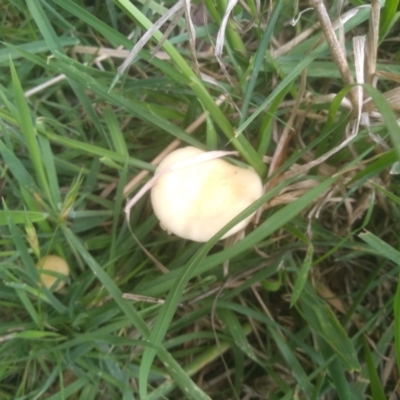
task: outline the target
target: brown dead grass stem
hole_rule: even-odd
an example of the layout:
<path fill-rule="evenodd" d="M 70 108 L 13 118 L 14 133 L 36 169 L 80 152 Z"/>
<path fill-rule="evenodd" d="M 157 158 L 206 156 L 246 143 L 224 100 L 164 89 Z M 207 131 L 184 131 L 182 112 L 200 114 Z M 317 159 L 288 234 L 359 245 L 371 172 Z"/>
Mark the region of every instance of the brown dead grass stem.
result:
<path fill-rule="evenodd" d="M 380 9 L 380 0 L 372 0 L 371 7 L 371 17 L 369 21 L 369 29 L 367 37 L 367 42 L 365 64 L 365 82 L 374 85 L 374 76 L 376 69 L 377 54 L 379 35 Z"/>
<path fill-rule="evenodd" d="M 325 6 L 322 0 L 309 0 L 317 15 L 320 25 L 332 54 L 333 59 L 341 75 L 343 81 L 345 85 L 351 85 L 355 83 L 352 75 L 345 55 L 337 37 L 331 21 Z M 358 110 L 358 100 L 356 91 L 352 89 L 349 93 L 350 100 L 354 110 Z"/>

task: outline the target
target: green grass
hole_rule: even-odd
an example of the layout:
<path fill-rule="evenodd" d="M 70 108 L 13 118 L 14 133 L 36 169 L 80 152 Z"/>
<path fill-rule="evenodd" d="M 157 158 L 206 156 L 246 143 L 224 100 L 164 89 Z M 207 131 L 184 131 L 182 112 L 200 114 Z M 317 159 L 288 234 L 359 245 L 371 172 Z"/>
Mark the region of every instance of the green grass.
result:
<path fill-rule="evenodd" d="M 344 84 L 319 27 L 282 54 L 275 53 L 318 21 L 315 11 L 305 12 L 294 27 L 289 22 L 299 13 L 294 1 L 276 0 L 270 14 L 266 2 L 258 14 L 256 2 L 250 0 L 234 8 L 235 19 L 244 25 L 254 17 L 254 26 L 242 32 L 232 20 L 227 25 L 222 57 L 225 73 L 209 48 L 214 45 L 227 1 L 207 0 L 208 25 L 196 27 L 198 63 L 201 76 L 196 74 L 184 16 L 160 48 L 161 57 L 151 56 L 164 33 L 157 31 L 124 72 L 119 67 L 140 38 L 176 2 L 52 0 L 9 0 L 3 7 L 0 52 L 0 186 L 2 202 L 0 215 L 0 399 L 79 399 L 272 399 L 347 400 L 397 398 L 400 352 L 399 226 L 400 208 L 399 176 L 389 172 L 400 160 L 399 108 L 384 93 L 399 86 L 399 52 L 395 45 L 398 34 L 399 3 L 388 0 L 380 12 L 381 20 L 373 40 L 379 43 L 376 69 L 381 73 L 377 81 L 363 85 L 365 97 L 371 97 L 377 106 L 369 115 L 371 124 L 362 124 L 357 134 L 348 139 L 355 116 L 342 102 L 352 89 Z M 238 150 L 239 160 L 252 166 L 270 190 L 205 244 L 190 242 L 164 232 L 153 214 L 147 194 L 132 208 L 129 223 L 124 217 L 127 184 L 142 171 L 155 172 L 151 161 L 175 140 L 204 149 Z M 45 254 L 57 254 L 67 260 L 72 271 L 63 290 L 56 294 L 41 286 L 35 264 Z M 349 70 L 353 71 L 352 37 L 369 33 L 370 10 L 365 7 L 343 25 Z M 262 207 L 259 224 L 251 224 L 242 240 L 227 247 L 219 238 L 239 221 Z M 101 50 L 119 50 L 119 55 L 98 59 Z M 186 129 L 204 113 L 204 122 L 194 130 Z M 326 159 L 321 159 L 347 139 L 346 145 Z M 147 177 L 129 193 L 129 198 L 147 181 Z M 342 12 L 358 6 L 360 2 L 351 1 Z M 170 271 L 161 273 L 154 258 Z M 329 16 L 335 20 L 338 10 L 333 6 Z M 222 94 L 226 98 L 219 107 L 216 101 Z M 278 144 L 287 129 L 287 142 Z M 229 260 L 228 276 L 222 271 Z M 274 166 L 264 160 L 272 156 Z M 137 240 L 152 256 L 148 257 Z"/>

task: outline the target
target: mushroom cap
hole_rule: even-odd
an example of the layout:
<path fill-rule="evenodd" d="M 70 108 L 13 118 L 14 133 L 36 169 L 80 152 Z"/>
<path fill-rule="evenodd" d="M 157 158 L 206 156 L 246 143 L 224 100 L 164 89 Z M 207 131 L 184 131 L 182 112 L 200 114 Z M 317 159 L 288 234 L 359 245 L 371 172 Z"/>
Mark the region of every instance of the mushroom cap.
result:
<path fill-rule="evenodd" d="M 206 242 L 235 217 L 255 201 L 261 197 L 263 193 L 262 181 L 254 170 L 237 167 L 221 159 L 214 159 L 165 173 L 159 178 L 151 190 L 151 200 L 154 211 L 164 228 L 168 231 L 180 237 L 199 242 Z M 194 147 L 186 147 L 177 150 L 166 156 L 157 168 L 156 173 L 178 162 L 190 159 L 205 152 Z M 252 218 L 252 214 L 227 232 L 221 239 L 228 237 L 246 227 Z"/>
<path fill-rule="evenodd" d="M 38 270 L 47 270 L 52 271 L 56 273 L 64 275 L 67 277 L 69 276 L 69 267 L 66 261 L 58 256 L 54 255 L 48 255 L 43 257 L 37 262 L 36 266 Z M 49 289 L 53 286 L 55 282 L 59 279 L 59 283 L 54 290 L 56 292 L 62 289 L 65 284 L 65 280 L 59 278 L 54 275 L 50 275 L 44 271 L 40 273 L 42 283 Z"/>

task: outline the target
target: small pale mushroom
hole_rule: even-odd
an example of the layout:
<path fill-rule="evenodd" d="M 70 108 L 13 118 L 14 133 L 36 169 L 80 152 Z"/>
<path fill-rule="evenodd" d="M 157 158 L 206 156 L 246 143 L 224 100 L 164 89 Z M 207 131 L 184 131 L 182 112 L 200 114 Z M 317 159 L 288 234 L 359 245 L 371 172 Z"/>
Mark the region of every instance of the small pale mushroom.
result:
<path fill-rule="evenodd" d="M 154 211 L 164 229 L 182 238 L 200 242 L 206 242 L 236 216 L 262 196 L 263 192 L 262 181 L 256 172 L 250 168 L 241 168 L 219 158 L 202 162 L 165 173 L 158 178 L 151 190 L 151 200 Z M 179 162 L 188 160 L 205 152 L 195 147 L 186 147 L 174 151 L 164 158 L 156 170 L 156 174 Z M 251 214 L 227 232 L 221 239 L 231 236 L 247 226 L 252 218 Z"/>
<path fill-rule="evenodd" d="M 40 273 L 41 282 L 49 289 L 54 285 L 57 280 L 59 280 L 58 285 L 53 289 L 55 293 L 59 291 L 65 286 L 65 281 L 64 277 L 58 277 L 55 275 L 58 274 L 64 275 L 66 279 L 69 275 L 69 267 L 67 262 L 62 258 L 58 256 L 54 255 L 48 255 L 43 257 L 37 262 L 36 266 Z M 40 270 L 45 270 L 54 272 L 57 274 L 51 274 L 45 272 Z"/>

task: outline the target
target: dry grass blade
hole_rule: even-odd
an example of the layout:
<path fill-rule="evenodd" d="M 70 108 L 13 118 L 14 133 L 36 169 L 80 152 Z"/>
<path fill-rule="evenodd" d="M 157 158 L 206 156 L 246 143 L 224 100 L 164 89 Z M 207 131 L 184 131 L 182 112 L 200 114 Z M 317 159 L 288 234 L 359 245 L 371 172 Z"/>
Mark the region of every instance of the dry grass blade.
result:
<path fill-rule="evenodd" d="M 105 47 L 101 47 L 87 46 L 77 45 L 72 48 L 72 54 L 88 54 L 97 55 L 100 57 L 110 58 L 109 57 L 120 59 L 126 59 L 129 55 L 131 51 L 124 49 L 120 47 L 116 49 Z M 164 52 L 157 52 L 154 56 L 162 60 L 166 60 L 170 58 L 168 54 Z"/>
<path fill-rule="evenodd" d="M 316 31 L 317 31 L 320 25 L 319 22 L 317 22 L 297 35 L 290 41 L 282 45 L 277 49 L 271 52 L 275 58 L 277 58 L 282 55 L 286 54 L 309 37 Z M 360 11 L 366 7 L 370 6 L 360 6 L 352 9 L 348 11 L 343 14 L 339 18 L 332 22 L 332 26 L 334 30 L 338 29 L 340 25 L 345 23 L 356 15 Z M 294 26 L 298 19 L 294 20 L 293 21 Z M 303 14 L 306 10 L 304 10 L 299 17 Z"/>
<path fill-rule="evenodd" d="M 254 17 L 250 20 L 245 28 L 241 28 L 240 31 L 241 33 L 245 33 L 251 29 L 254 25 L 257 19 L 260 15 L 261 7 L 260 0 L 256 0 L 255 2 L 255 6 L 256 8 Z M 250 11 L 248 8 L 247 4 L 243 0 L 239 0 L 240 5 L 250 13 Z M 271 8 L 271 3 L 273 2 L 269 2 Z"/>
<path fill-rule="evenodd" d="M 343 1 L 339 0 L 336 4 L 337 13 L 339 17 L 338 20 L 339 24 L 338 25 L 338 38 L 342 51 L 342 53 L 346 59 L 346 50 L 345 37 L 344 24 L 341 18 L 341 16 Z M 332 23 L 332 27 L 333 29 L 333 25 Z"/>
<path fill-rule="evenodd" d="M 231 12 L 235 6 L 237 4 L 238 0 L 229 0 L 223 17 L 221 21 L 220 27 L 217 36 L 215 47 L 215 55 L 217 59 L 221 60 L 225 38 L 225 33 L 229 18 Z"/>
<path fill-rule="evenodd" d="M 393 110 L 397 112 L 400 112 L 400 87 L 395 88 L 388 91 L 383 94 Z M 365 112 L 369 112 L 375 109 L 376 109 L 375 103 L 374 103 L 373 99 L 368 99 L 365 103 L 363 107 L 363 111 Z"/>
<path fill-rule="evenodd" d="M 129 56 L 130 52 L 127 50 L 120 47 L 116 49 L 111 48 L 101 47 L 87 46 L 77 45 L 72 48 L 72 53 L 75 57 L 76 54 L 89 54 L 97 56 L 92 62 L 92 64 L 96 64 L 99 68 L 103 70 L 101 66 L 100 62 L 108 58 L 118 58 L 125 59 Z M 66 78 L 65 74 L 61 74 L 56 77 L 49 80 L 25 92 L 25 97 L 28 98 L 52 86 Z M 154 56 L 162 60 L 166 60 L 170 59 L 169 55 L 166 52 L 156 51 Z"/>
<path fill-rule="evenodd" d="M 131 51 L 128 56 L 125 60 L 120 66 L 117 71 L 119 75 L 122 75 L 138 54 L 139 52 L 146 44 L 151 38 L 164 24 L 167 20 L 171 18 L 182 9 L 184 1 L 180 0 L 170 9 L 144 33 L 144 34 Z"/>
<path fill-rule="evenodd" d="M 178 23 L 179 19 L 183 16 L 185 12 L 184 9 L 181 9 L 177 11 L 173 17 L 171 22 L 163 34 L 162 38 L 160 40 L 155 48 L 152 52 L 152 58 L 157 56 L 158 53 L 161 48 L 172 32 Z"/>
<path fill-rule="evenodd" d="M 218 32 L 215 47 L 215 56 L 218 62 L 222 72 L 232 87 L 236 86 L 235 82 L 231 79 L 225 65 L 222 60 L 222 56 L 225 39 L 225 34 L 230 15 L 230 14 L 235 6 L 239 0 L 229 0 L 227 5 L 225 11 L 224 15 L 221 21 L 220 28 Z"/>
<path fill-rule="evenodd" d="M 295 169 L 294 168 L 290 170 L 284 174 L 282 179 L 289 179 L 300 175 L 321 164 L 331 157 L 333 155 L 348 145 L 348 143 L 353 139 L 352 137 L 347 139 L 338 146 L 335 148 L 331 150 L 322 156 L 310 162 Z"/>
<path fill-rule="evenodd" d="M 129 229 L 134 240 L 140 248 L 146 255 L 154 264 L 159 271 L 164 274 L 166 274 L 170 272 L 168 268 L 163 265 L 160 261 L 158 261 L 154 255 L 149 252 L 145 246 L 144 246 L 133 232 L 129 224 L 128 223 Z"/>
<path fill-rule="evenodd" d="M 316 13 L 321 27 L 323 31 L 326 40 L 331 51 L 334 62 L 337 66 L 345 85 L 350 85 L 354 83 L 354 80 L 348 65 L 345 55 L 343 54 L 343 50 L 337 38 L 327 11 L 322 0 L 309 0 Z M 357 95 L 354 90 L 349 91 L 350 100 L 355 110 L 359 109 L 358 108 Z"/>
<path fill-rule="evenodd" d="M 365 83 L 364 78 L 364 69 L 365 47 L 365 36 L 357 36 L 353 38 L 355 68 L 356 80 L 358 84 L 356 88 L 357 98 L 357 106 L 358 104 L 356 121 L 353 126 L 354 134 L 357 134 L 361 118 L 363 98 L 363 90 L 361 85 Z"/>
<path fill-rule="evenodd" d="M 61 74 L 53 78 L 42 84 L 38 85 L 24 93 L 25 97 L 28 98 L 35 94 L 39 93 L 39 92 L 44 90 L 65 79 L 67 77 L 63 74 Z"/>
<path fill-rule="evenodd" d="M 311 11 L 314 9 L 311 7 L 309 7 L 299 12 L 298 7 L 298 2 L 296 2 L 296 8 L 295 12 L 297 15 L 298 16 L 294 15 L 290 23 L 293 26 L 295 26 L 298 22 L 304 13 L 309 12 L 307 11 Z M 312 27 L 307 30 L 319 27 L 319 23 L 317 23 Z M 293 40 L 296 39 L 295 37 Z M 297 38 L 297 35 L 296 36 Z"/>
<path fill-rule="evenodd" d="M 400 83 L 400 74 L 396 73 L 389 72 L 387 71 L 383 71 L 377 70 L 375 73 L 376 76 L 381 77 L 392 80 L 398 83 Z"/>
<path fill-rule="evenodd" d="M 379 35 L 380 9 L 380 0 L 372 0 L 371 7 L 371 16 L 369 20 L 369 29 L 367 37 L 367 43 L 365 65 L 365 82 L 374 85 L 374 76 L 376 68 L 377 54 Z"/>
<path fill-rule="evenodd" d="M 306 84 L 306 73 L 304 72 L 301 76 L 301 84 L 297 96 L 288 121 L 284 128 L 283 132 L 280 138 L 273 156 L 271 160 L 270 169 L 269 167 L 268 176 L 272 176 L 275 172 L 278 169 L 282 166 L 287 157 L 287 148 L 289 144 L 290 139 L 294 130 L 293 127 L 296 116 L 304 95 Z M 269 181 L 266 187 L 266 191 L 267 191 L 276 184 L 277 180 L 279 180 L 279 175 Z"/>
<path fill-rule="evenodd" d="M 194 67 L 196 74 L 199 74 L 199 65 L 197 60 L 196 51 L 196 43 L 195 45 L 196 35 L 195 30 L 191 15 L 191 0 L 183 0 L 184 4 L 184 9 L 186 22 L 188 31 L 189 41 L 190 50 L 192 55 L 192 58 L 194 63 Z"/>
<path fill-rule="evenodd" d="M 295 100 L 289 120 L 285 126 L 281 136 L 278 141 L 276 149 L 271 159 L 270 166 L 268 173 L 269 177 L 273 175 L 277 169 L 281 167 L 285 161 L 287 157 L 287 150 L 294 131 L 293 125 L 295 120 L 298 113 L 299 108 L 302 101 L 305 90 L 306 82 L 306 73 L 304 72 L 301 77 L 301 84 L 299 90 L 298 95 Z M 282 173 L 269 180 L 267 184 L 265 185 L 264 192 L 267 192 L 277 184 L 277 182 L 281 180 L 283 173 Z M 256 225 L 259 222 L 263 208 L 260 208 L 257 212 L 255 218 Z"/>
<path fill-rule="evenodd" d="M 123 293 L 123 296 L 121 296 L 125 299 L 136 301 L 145 302 L 152 304 L 164 304 L 165 301 L 163 299 L 159 299 L 147 296 L 140 295 L 128 293 Z"/>

